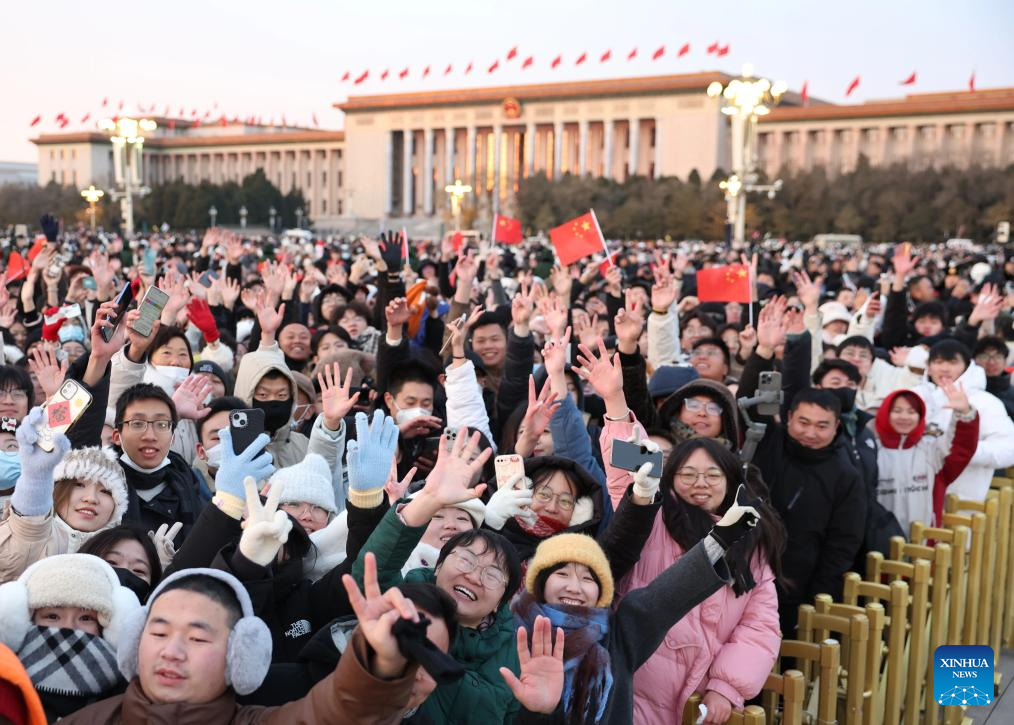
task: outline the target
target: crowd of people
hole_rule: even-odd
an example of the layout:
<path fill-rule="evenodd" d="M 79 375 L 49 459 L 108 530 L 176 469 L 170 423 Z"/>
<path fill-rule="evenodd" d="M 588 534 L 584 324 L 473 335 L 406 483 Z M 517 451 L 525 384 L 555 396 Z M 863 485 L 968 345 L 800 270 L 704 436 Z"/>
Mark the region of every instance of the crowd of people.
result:
<path fill-rule="evenodd" d="M 452 234 L 442 240 L 249 238 L 217 227 L 203 234 L 163 232 L 132 240 L 66 230 L 44 216 L 40 239 L 9 239 L 0 292 L 0 717 L 16 723 L 238 722 L 672 724 L 693 694 L 701 695 L 700 723 L 719 724 L 758 695 L 778 656 L 781 639 L 794 637 L 798 607 L 824 592 L 840 598 L 843 577 L 915 522 L 936 523 L 947 492 L 983 501 L 994 471 L 1014 465 L 1014 397 L 1010 374 L 1014 256 L 993 250 L 899 244 L 826 250 L 809 244 L 758 244 L 748 257 L 719 243 L 616 242 L 613 257 L 561 268 L 548 245 L 469 243 Z M 703 301 L 698 295 L 697 272 L 731 263 L 749 271 L 754 303 Z"/>

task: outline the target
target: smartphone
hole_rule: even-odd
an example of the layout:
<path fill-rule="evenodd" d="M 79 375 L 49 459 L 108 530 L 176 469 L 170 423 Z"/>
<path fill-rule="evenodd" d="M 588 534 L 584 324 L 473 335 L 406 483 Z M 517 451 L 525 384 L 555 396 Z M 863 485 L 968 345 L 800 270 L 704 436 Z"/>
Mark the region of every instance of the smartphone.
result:
<path fill-rule="evenodd" d="M 522 456 L 517 454 L 498 455 L 494 460 L 497 490 L 501 489 L 509 485 L 510 481 L 518 475 L 525 476 L 524 460 Z"/>
<path fill-rule="evenodd" d="M 134 323 L 131 329 L 145 337 L 151 334 L 154 322 L 160 319 L 163 310 L 169 299 L 169 295 L 153 285 L 148 290 L 139 305 L 140 316 Z"/>
<path fill-rule="evenodd" d="M 215 280 L 219 279 L 219 274 L 215 272 L 211 271 L 206 271 L 199 277 L 198 282 L 206 288 L 210 288 L 212 284 Z"/>
<path fill-rule="evenodd" d="M 116 308 L 114 314 L 110 320 L 114 325 L 108 328 L 104 327 L 101 330 L 101 335 L 106 342 L 110 341 L 115 333 L 116 329 L 130 305 L 134 299 L 133 289 L 131 283 L 127 282 L 121 290 L 116 299 Z"/>
<path fill-rule="evenodd" d="M 48 452 L 53 451 L 55 446 L 53 440 L 56 433 L 65 433 L 81 416 L 91 403 L 93 399 L 91 394 L 81 385 L 76 380 L 66 380 L 55 395 L 44 403 L 42 407 L 43 416 L 36 428 L 39 436 L 37 443 L 38 447 Z"/>
<path fill-rule="evenodd" d="M 238 455 L 248 448 L 259 435 L 265 431 L 265 412 L 260 409 L 241 409 L 230 412 L 229 419 L 230 430 L 234 454 Z"/>
<path fill-rule="evenodd" d="M 97 290 L 97 284 L 94 277 L 89 276 L 84 278 L 82 285 L 84 289 L 93 291 Z"/>
<path fill-rule="evenodd" d="M 423 456 L 435 461 L 438 456 L 440 436 L 432 436 L 424 439 L 418 455 Z"/>
<path fill-rule="evenodd" d="M 146 248 L 143 254 L 143 271 L 146 276 L 153 276 L 155 273 L 155 264 L 157 256 L 157 253 L 154 249 Z"/>
<path fill-rule="evenodd" d="M 621 439 L 614 439 L 612 444 L 611 465 L 619 469 L 635 472 L 645 463 L 652 463 L 650 476 L 661 479 L 663 463 L 663 451 L 649 451 L 646 447 Z"/>
<path fill-rule="evenodd" d="M 781 405 L 782 393 L 782 386 L 781 373 L 776 371 L 766 371 L 759 374 L 758 393 L 775 393 L 775 401 L 771 402 L 758 404 L 757 409 L 758 413 L 765 416 L 773 416 L 779 414 Z"/>
<path fill-rule="evenodd" d="M 458 434 L 458 428 L 446 427 L 444 431 L 446 438 L 446 451 L 451 452 L 454 446 L 456 438 Z"/>

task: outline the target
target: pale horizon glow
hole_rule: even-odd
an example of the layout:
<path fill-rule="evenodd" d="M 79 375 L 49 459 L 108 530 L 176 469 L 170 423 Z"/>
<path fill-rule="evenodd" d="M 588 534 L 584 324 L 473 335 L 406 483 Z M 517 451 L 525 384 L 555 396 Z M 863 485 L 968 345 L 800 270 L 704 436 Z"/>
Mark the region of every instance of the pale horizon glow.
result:
<path fill-rule="evenodd" d="M 0 76 L 0 161 L 36 162 L 36 147 L 28 140 L 40 134 L 92 129 L 101 117 L 115 115 L 121 99 L 127 114 L 155 104 L 154 115 L 210 111 L 210 119 L 255 116 L 312 128 L 315 113 L 321 128 L 342 129 L 342 114 L 331 106 L 348 96 L 715 71 L 738 74 L 744 63 L 751 63 L 758 75 L 785 82 L 795 92 L 807 81 L 810 96 L 836 103 L 855 103 L 916 93 L 965 90 L 974 70 L 977 90 L 1014 86 L 1014 59 L 1009 34 L 1014 25 L 1014 3 L 970 0 L 966 3 L 856 0 L 847 6 L 791 0 L 762 3 L 733 2 L 705 5 L 684 0 L 635 0 L 609 5 L 564 0 L 552 3 L 518 0 L 512 3 L 385 0 L 373 3 L 310 0 L 229 2 L 181 0 L 171 4 L 131 5 L 128 10 L 60 0 L 12 5 L 4 10 L 8 70 Z M 369 68 L 370 80 L 358 86 L 339 82 L 346 70 L 354 77 Z M 730 45 L 724 57 L 706 54 L 707 45 Z M 858 90 L 847 99 L 844 91 L 856 74 L 862 77 Z M 54 117 L 65 113 L 71 124 L 60 130 Z M 666 56 L 653 62 L 650 55 L 664 43 Z M 918 74 L 915 86 L 898 85 L 914 71 Z M 687 42 L 692 50 L 680 59 L 676 52 Z M 564 60 L 554 71 L 549 63 L 558 53 Z M 589 60 L 577 67 L 574 60 L 585 51 Z M 522 61 L 531 54 L 534 65 L 522 71 Z M 385 67 L 392 72 L 386 83 L 378 80 Z M 411 75 L 402 81 L 397 74 L 408 65 Z M 506 54 L 517 45 L 518 56 L 507 62 Z M 33 129 L 28 124 L 40 113 L 43 121 Z M 636 46 L 637 59 L 628 63 L 627 53 Z M 491 75 L 486 69 L 498 59 L 500 68 Z M 605 50 L 612 51 L 608 63 L 598 62 Z M 462 74 L 469 60 L 475 65 L 471 75 Z M 432 66 L 428 79 L 420 77 L 425 65 Z M 450 62 L 455 68 L 447 78 L 442 74 Z"/>

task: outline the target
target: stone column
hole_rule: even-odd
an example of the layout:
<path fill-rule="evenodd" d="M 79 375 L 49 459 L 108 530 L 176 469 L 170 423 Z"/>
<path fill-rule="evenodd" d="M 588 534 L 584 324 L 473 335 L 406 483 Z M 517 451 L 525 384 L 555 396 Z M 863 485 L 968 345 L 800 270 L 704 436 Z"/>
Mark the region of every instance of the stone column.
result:
<path fill-rule="evenodd" d="M 633 117 L 629 122 L 629 133 L 630 137 L 629 152 L 629 175 L 634 176 L 638 174 L 639 158 L 639 131 L 640 133 L 639 119 Z"/>
<path fill-rule="evenodd" d="M 472 185 L 476 195 L 480 192 L 476 179 L 476 129 L 474 125 L 468 127 L 466 137 L 466 166 L 464 176 L 465 183 Z"/>
<path fill-rule="evenodd" d="M 562 163 L 563 135 L 563 121 L 556 121 L 553 128 L 554 140 L 553 173 L 553 180 L 559 179 L 562 174 Z"/>
<path fill-rule="evenodd" d="M 500 196 L 501 188 L 501 166 L 502 140 L 503 130 L 501 125 L 497 124 L 493 126 L 493 193 L 492 208 L 494 212 L 499 211 Z"/>
<path fill-rule="evenodd" d="M 578 159 L 578 171 L 580 176 L 584 176 L 587 172 L 588 130 L 588 121 L 584 119 L 579 122 Z"/>
<path fill-rule="evenodd" d="M 412 216 L 414 212 L 413 195 L 414 197 L 414 183 L 412 171 L 412 167 L 414 144 L 414 133 L 410 130 L 404 130 L 403 135 L 403 188 L 402 211 L 405 216 Z"/>
<path fill-rule="evenodd" d="M 455 135 L 453 127 L 445 128 L 444 134 L 445 140 L 445 169 L 444 178 L 446 184 L 453 184 L 455 180 L 454 164 L 455 158 Z"/>
<path fill-rule="evenodd" d="M 603 123 L 603 168 L 602 175 L 608 179 L 613 179 L 613 166 L 612 162 L 613 156 L 614 124 L 614 120 L 605 120 Z"/>
<path fill-rule="evenodd" d="M 433 179 L 434 170 L 433 147 L 433 129 L 429 128 L 424 130 L 424 146 L 423 185 L 424 213 L 431 216 L 434 212 L 433 201 L 433 188 L 434 184 Z"/>
<path fill-rule="evenodd" d="M 393 163 L 394 151 L 394 131 L 389 131 L 388 135 L 385 152 L 386 183 L 384 213 L 390 215 L 395 211 L 393 207 L 394 173 Z"/>
<path fill-rule="evenodd" d="M 525 171 L 524 176 L 529 177 L 534 175 L 535 163 L 536 134 L 537 132 L 535 122 L 528 122 L 526 126 L 524 146 L 524 157 Z"/>

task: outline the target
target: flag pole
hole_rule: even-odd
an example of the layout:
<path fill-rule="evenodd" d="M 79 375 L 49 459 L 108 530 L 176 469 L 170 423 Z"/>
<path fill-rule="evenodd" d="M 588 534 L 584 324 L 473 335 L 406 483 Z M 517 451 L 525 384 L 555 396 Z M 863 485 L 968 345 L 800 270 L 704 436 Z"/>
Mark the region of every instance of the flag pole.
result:
<path fill-rule="evenodd" d="M 491 245 L 495 246 L 496 242 L 496 237 L 495 235 L 496 231 L 498 212 L 493 212 L 490 241 Z"/>
<path fill-rule="evenodd" d="M 612 259 L 599 223 L 596 215 L 594 209 L 591 209 L 590 211 L 604 251 L 608 264 L 611 269 L 614 265 Z"/>
<path fill-rule="evenodd" d="M 752 328 L 754 324 L 753 303 L 754 305 L 755 291 L 754 282 L 752 272 L 752 264 L 748 264 L 747 267 L 748 281 L 750 292 L 750 302 L 748 305 L 748 325 Z"/>

